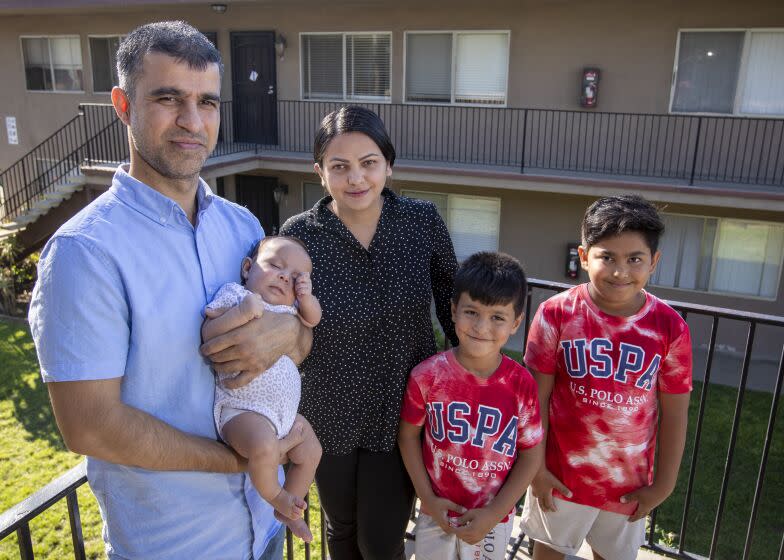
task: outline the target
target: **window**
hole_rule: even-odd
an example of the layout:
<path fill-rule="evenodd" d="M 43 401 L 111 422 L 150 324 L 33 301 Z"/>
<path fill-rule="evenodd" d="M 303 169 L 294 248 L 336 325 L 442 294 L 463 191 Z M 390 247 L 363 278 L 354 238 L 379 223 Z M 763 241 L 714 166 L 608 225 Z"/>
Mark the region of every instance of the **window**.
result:
<path fill-rule="evenodd" d="M 301 34 L 302 98 L 326 100 L 391 101 L 390 71 L 391 67 L 391 33 L 349 33 L 317 34 Z"/>
<path fill-rule="evenodd" d="M 93 84 L 93 92 L 110 92 L 112 87 L 119 84 L 117 69 L 117 65 L 116 54 L 123 36 L 112 36 L 110 37 L 89 37 L 90 53 L 91 57 Z"/>
<path fill-rule="evenodd" d="M 500 198 L 455 195 L 438 193 L 403 190 L 402 194 L 412 198 L 428 200 L 434 203 L 447 226 L 454 246 L 457 259 L 461 262 L 474 253 L 480 251 L 497 251 L 500 226 L 500 212 L 501 202 Z"/>
<path fill-rule="evenodd" d="M 784 30 L 736 30 L 732 31 L 680 31 L 671 108 L 673 112 L 691 112 L 729 114 L 784 115 Z"/>
<path fill-rule="evenodd" d="M 405 81 L 406 92 L 405 97 L 407 102 L 506 105 L 509 46 L 509 32 L 406 32 Z"/>
<path fill-rule="evenodd" d="M 303 211 L 309 210 L 322 198 L 326 195 L 325 189 L 320 183 L 312 182 L 303 182 Z"/>
<path fill-rule="evenodd" d="M 658 286 L 753 296 L 776 299 L 784 251 L 784 226 L 779 224 L 731 219 L 699 217 L 670 214 L 664 214 L 665 232 L 660 245 L 662 255 L 657 268 L 651 278 L 651 283 Z"/>
<path fill-rule="evenodd" d="M 82 91 L 82 62 L 80 40 L 78 36 L 54 36 L 50 37 L 21 37 L 27 89 L 34 91 Z"/>

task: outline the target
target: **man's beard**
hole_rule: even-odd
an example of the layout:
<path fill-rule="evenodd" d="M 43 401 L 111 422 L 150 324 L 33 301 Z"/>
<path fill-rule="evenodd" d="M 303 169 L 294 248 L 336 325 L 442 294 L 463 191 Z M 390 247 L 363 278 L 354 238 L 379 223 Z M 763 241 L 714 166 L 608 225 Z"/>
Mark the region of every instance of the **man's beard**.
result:
<path fill-rule="evenodd" d="M 168 158 L 164 149 L 158 150 L 148 149 L 147 143 L 136 140 L 142 136 L 134 134 L 133 128 L 131 128 L 131 138 L 136 151 L 140 158 L 152 169 L 165 178 L 175 180 L 182 180 L 191 179 L 199 175 L 204 164 L 207 156 L 201 157 L 197 160 L 190 159 L 182 161 L 182 165 L 178 166 L 178 162 Z M 162 146 L 170 145 L 167 143 Z"/>

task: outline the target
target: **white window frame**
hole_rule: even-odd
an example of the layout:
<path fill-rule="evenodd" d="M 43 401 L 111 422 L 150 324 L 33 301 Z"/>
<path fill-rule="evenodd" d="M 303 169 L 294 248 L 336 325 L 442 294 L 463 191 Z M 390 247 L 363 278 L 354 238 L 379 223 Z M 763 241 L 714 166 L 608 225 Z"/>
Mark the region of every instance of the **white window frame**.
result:
<path fill-rule="evenodd" d="M 401 195 L 408 196 L 412 194 L 430 195 L 447 196 L 447 209 L 444 221 L 451 238 L 452 232 L 450 225 L 450 201 L 452 197 L 456 197 L 479 200 L 497 201 L 499 205 L 498 216 L 498 223 L 497 234 L 495 238 L 495 242 L 496 252 L 500 249 L 501 222 L 503 206 L 503 201 L 501 197 L 493 196 L 486 196 L 434 191 L 430 191 L 422 189 L 412 188 L 401 188 Z"/>
<path fill-rule="evenodd" d="M 85 70 L 84 59 L 82 56 L 82 90 L 60 90 L 56 89 L 48 90 L 33 90 L 27 89 L 26 65 L 24 52 L 23 39 L 42 39 L 65 38 L 76 38 L 79 42 L 80 54 L 83 54 L 83 47 L 81 39 L 81 35 L 75 34 L 57 34 L 53 35 L 19 35 L 19 44 L 20 54 L 22 61 L 22 69 L 25 76 L 25 91 L 29 93 L 39 93 L 76 94 L 83 94 L 87 92 L 84 90 L 85 80 Z M 53 85 L 56 83 L 54 76 L 54 69 L 51 63 L 51 43 L 48 43 L 49 47 L 51 80 Z"/>
<path fill-rule="evenodd" d="M 300 74 L 300 100 L 312 102 L 344 102 L 349 101 L 386 104 L 391 104 L 392 100 L 393 82 L 393 75 L 394 71 L 393 64 L 394 39 L 392 31 L 330 31 L 328 32 L 300 32 L 298 46 L 300 50 L 299 56 Z M 389 37 L 390 51 L 389 69 L 390 93 L 389 97 L 373 96 L 355 96 L 351 98 L 347 98 L 346 84 L 346 35 L 385 35 Z M 304 52 L 302 47 L 304 36 L 316 36 L 319 35 L 340 35 L 342 39 L 342 79 L 341 81 L 343 90 L 341 99 L 332 99 L 304 98 L 304 66 L 302 59 Z"/>
<path fill-rule="evenodd" d="M 128 35 L 118 34 L 89 34 L 87 37 L 87 43 L 90 66 L 90 73 L 92 92 L 98 95 L 111 94 L 111 91 L 98 91 L 95 89 L 94 74 L 95 69 L 94 65 L 92 49 L 90 39 L 106 39 L 117 38 L 121 41 Z"/>
<path fill-rule="evenodd" d="M 784 262 L 780 263 L 775 292 L 772 297 L 758 296 L 733 292 L 721 291 L 713 289 L 716 268 L 715 265 L 716 254 L 718 246 L 718 235 L 714 238 L 711 253 L 711 269 L 708 281 L 708 288 L 704 290 L 669 286 L 650 283 L 652 287 L 669 290 L 673 290 L 686 293 L 698 293 L 761 301 L 777 301 L 779 293 L 781 289 L 781 281 L 784 270 Z M 782 224 L 771 221 L 732 217 L 730 216 L 714 216 L 676 212 L 665 212 L 662 214 L 691 218 L 697 218 L 705 220 L 710 219 L 717 221 L 717 232 L 720 221 L 727 220 L 740 221 L 751 224 L 759 224 L 771 226 L 782 226 Z"/>
<path fill-rule="evenodd" d="M 509 95 L 509 81 L 511 61 L 511 30 L 492 30 L 485 29 L 479 30 L 442 30 L 426 30 L 404 31 L 403 52 L 403 88 L 402 103 L 410 105 L 428 105 L 470 107 L 503 108 L 508 107 Z M 499 104 L 468 103 L 455 101 L 456 57 L 457 56 L 455 46 L 456 37 L 461 34 L 482 34 L 495 35 L 502 34 L 506 36 L 507 42 L 507 61 L 504 103 Z M 408 35 L 416 34 L 452 34 L 452 47 L 450 103 L 439 103 L 412 101 L 407 101 L 407 91 L 406 71 Z"/>
<path fill-rule="evenodd" d="M 671 83 L 669 107 L 669 114 L 693 116 L 719 116 L 726 117 L 739 116 L 770 119 L 784 119 L 784 114 L 773 114 L 745 113 L 741 111 L 743 92 L 747 70 L 751 34 L 755 32 L 773 32 L 784 33 L 784 27 L 776 28 L 679 28 L 677 35 L 675 54 Z M 676 85 L 682 33 L 699 33 L 734 32 L 743 32 L 744 36 L 741 50 L 740 63 L 733 102 L 732 113 L 696 112 L 674 111 L 673 107 Z"/>

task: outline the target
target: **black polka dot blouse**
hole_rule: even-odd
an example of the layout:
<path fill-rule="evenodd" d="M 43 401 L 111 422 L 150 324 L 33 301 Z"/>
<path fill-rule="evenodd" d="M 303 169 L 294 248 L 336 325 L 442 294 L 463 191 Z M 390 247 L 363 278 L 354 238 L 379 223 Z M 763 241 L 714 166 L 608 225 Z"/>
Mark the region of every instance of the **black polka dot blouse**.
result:
<path fill-rule="evenodd" d="M 300 412 L 310 421 L 326 453 L 340 455 L 359 448 L 387 453 L 395 448 L 402 400 L 410 370 L 436 351 L 430 314 L 431 302 L 435 298 L 437 316 L 452 344 L 457 343 L 450 314 L 450 301 L 457 264 L 452 243 L 446 226 L 432 203 L 399 196 L 385 188 L 382 193 L 384 202 L 379 222 L 369 249 L 365 249 L 328 207 L 332 197 L 321 199 L 312 209 L 289 219 L 281 229 L 281 234 L 299 237 L 307 247 L 313 262 L 313 290 L 323 309 L 323 318 L 315 328 L 312 352 L 301 366 L 303 378 Z"/>

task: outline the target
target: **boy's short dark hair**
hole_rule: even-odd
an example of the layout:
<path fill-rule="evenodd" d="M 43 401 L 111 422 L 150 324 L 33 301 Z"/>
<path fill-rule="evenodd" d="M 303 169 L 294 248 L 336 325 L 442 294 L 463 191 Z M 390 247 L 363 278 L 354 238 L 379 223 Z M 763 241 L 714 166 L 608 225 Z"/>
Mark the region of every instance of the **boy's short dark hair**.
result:
<path fill-rule="evenodd" d="M 655 206 L 639 195 L 625 195 L 600 198 L 589 206 L 585 213 L 581 226 L 582 244 L 586 250 L 605 238 L 619 235 L 628 231 L 638 232 L 643 235 L 652 255 L 656 253 L 660 238 L 664 230 L 664 225 Z"/>
<path fill-rule="evenodd" d="M 517 259 L 508 254 L 496 252 L 479 252 L 472 255 L 461 264 L 454 278 L 453 301 L 456 305 L 462 293 L 466 293 L 473 299 L 485 305 L 493 305 L 513 303 L 516 318 L 523 312 L 527 291 L 527 281 L 523 268 Z"/>

